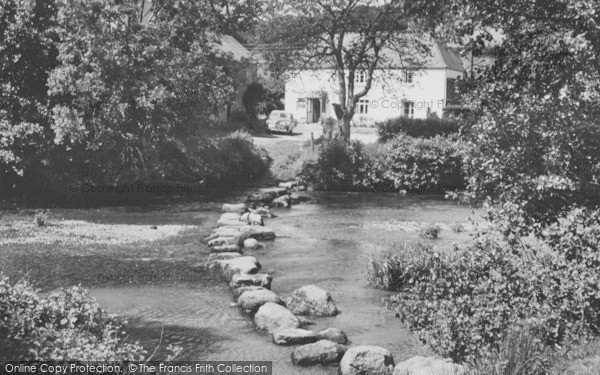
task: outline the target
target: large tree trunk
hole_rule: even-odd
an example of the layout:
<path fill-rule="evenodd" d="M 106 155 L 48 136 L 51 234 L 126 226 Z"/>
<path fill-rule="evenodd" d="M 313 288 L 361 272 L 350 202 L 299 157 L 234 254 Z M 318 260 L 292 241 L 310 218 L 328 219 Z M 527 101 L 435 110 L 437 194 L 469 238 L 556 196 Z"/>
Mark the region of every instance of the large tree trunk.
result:
<path fill-rule="evenodd" d="M 340 132 L 340 136 L 345 140 L 348 141 L 350 140 L 351 128 L 351 121 L 353 116 L 354 115 L 346 112 L 338 122 Z"/>

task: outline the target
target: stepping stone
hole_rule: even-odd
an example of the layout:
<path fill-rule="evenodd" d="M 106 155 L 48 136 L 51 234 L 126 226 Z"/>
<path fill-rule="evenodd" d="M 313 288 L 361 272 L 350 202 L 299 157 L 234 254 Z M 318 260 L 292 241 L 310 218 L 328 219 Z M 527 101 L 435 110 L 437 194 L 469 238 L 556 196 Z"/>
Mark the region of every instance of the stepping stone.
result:
<path fill-rule="evenodd" d="M 257 240 L 274 240 L 276 236 L 274 231 L 271 228 L 259 226 L 240 226 L 240 231 L 250 238 L 253 238 Z"/>
<path fill-rule="evenodd" d="M 450 359 L 439 357 L 429 357 L 415 356 L 406 361 L 397 364 L 394 369 L 393 375 L 461 375 L 466 373 L 465 367 L 461 365 L 453 363 Z"/>
<path fill-rule="evenodd" d="M 283 182 L 279 183 L 279 187 L 282 188 L 287 189 L 291 189 L 297 186 L 298 184 L 298 182 L 296 181 L 289 181 L 287 182 Z"/>
<path fill-rule="evenodd" d="M 275 303 L 267 302 L 259 308 L 254 317 L 254 322 L 258 330 L 272 333 L 278 330 L 290 328 L 300 328 L 300 322 L 297 317 L 286 308 L 285 307 Z"/>
<path fill-rule="evenodd" d="M 253 274 L 257 273 L 260 268 L 260 264 L 255 257 L 247 256 L 240 257 L 227 260 L 221 260 L 217 261 L 221 269 L 221 273 L 224 278 L 228 280 L 232 279 L 233 275 L 240 274 Z"/>
<path fill-rule="evenodd" d="M 236 302 L 240 295 L 247 291 L 262 290 L 267 290 L 267 289 L 261 286 L 256 286 L 252 285 L 254 286 L 244 286 L 237 288 L 232 289 L 234 300 L 235 298 Z"/>
<path fill-rule="evenodd" d="M 208 245 L 212 247 L 215 246 L 232 245 L 236 245 L 238 244 L 240 239 L 237 237 L 218 237 L 214 239 L 213 239 L 208 242 Z"/>
<path fill-rule="evenodd" d="M 338 311 L 336 306 L 328 292 L 314 285 L 309 285 L 300 288 L 293 292 L 292 296 L 285 299 L 286 306 L 295 314 L 300 315 L 331 316 L 337 315 Z"/>
<path fill-rule="evenodd" d="M 238 213 L 243 214 L 246 209 L 246 204 L 242 203 L 237 204 L 225 203 L 224 203 L 221 208 L 222 212 L 227 212 Z"/>
<path fill-rule="evenodd" d="M 384 348 L 376 346 L 372 346 L 360 345 L 347 350 L 340 362 L 339 369 L 339 375 L 361 375 L 365 374 L 374 375 L 389 375 L 393 373 L 394 361 L 392 356 L 388 350 Z"/>
<path fill-rule="evenodd" d="M 304 345 L 296 348 L 292 354 L 292 362 L 297 365 L 306 366 L 321 364 L 330 364 L 337 363 L 344 355 L 346 348 L 345 346 L 328 340 L 321 340 L 314 343 Z M 367 372 L 361 372 L 360 375 L 367 374 L 371 375 L 373 373 Z"/>
<path fill-rule="evenodd" d="M 278 207 L 287 208 L 291 206 L 291 197 L 288 195 L 283 195 L 273 200 L 272 205 L 274 207 Z"/>
<path fill-rule="evenodd" d="M 258 241 L 256 239 L 252 238 L 248 238 L 243 241 L 243 247 L 246 249 L 256 249 L 260 247 L 260 245 Z"/>
<path fill-rule="evenodd" d="M 314 332 L 298 328 L 294 328 L 290 329 L 286 329 L 275 331 L 273 334 L 273 342 L 278 345 L 302 345 L 312 343 L 318 341 L 318 339 Z"/>
<path fill-rule="evenodd" d="M 272 202 L 275 197 L 274 195 L 267 193 L 257 193 L 259 194 L 254 194 L 247 197 L 246 202 L 251 203 L 270 204 Z"/>
<path fill-rule="evenodd" d="M 234 244 L 235 245 L 228 244 L 226 245 L 215 246 L 210 249 L 211 253 L 220 253 L 237 252 L 241 254 L 243 252 L 239 246 Z"/>
<path fill-rule="evenodd" d="M 209 255 L 208 262 L 212 262 L 218 260 L 226 260 L 240 257 L 242 256 L 240 253 L 236 252 L 224 252 L 222 253 L 213 253 Z"/>
<path fill-rule="evenodd" d="M 249 222 L 247 221 L 233 220 L 223 219 L 219 219 L 217 222 L 217 226 L 221 227 L 225 226 L 232 227 L 239 227 L 244 226 L 249 224 Z"/>
<path fill-rule="evenodd" d="M 230 287 L 234 289 L 239 287 L 246 286 L 254 285 L 261 286 L 267 289 L 271 288 L 272 279 L 270 275 L 266 274 L 241 274 L 237 275 L 234 275 L 230 283 Z"/>
<path fill-rule="evenodd" d="M 250 225 L 260 225 L 260 226 L 264 225 L 263 219 L 261 215 L 255 213 L 249 212 L 248 212 L 241 216 L 240 221 L 246 222 Z"/>
<path fill-rule="evenodd" d="M 235 212 L 226 212 L 228 213 L 223 213 L 220 218 L 220 219 L 229 220 L 240 220 L 240 219 L 242 216 L 242 214 Z"/>
<path fill-rule="evenodd" d="M 238 301 L 238 306 L 247 313 L 252 314 L 256 312 L 260 307 L 266 303 L 270 303 L 281 304 L 281 299 L 276 295 L 278 294 L 266 289 L 260 290 L 246 291 L 239 296 Z"/>
<path fill-rule="evenodd" d="M 317 333 L 316 336 L 317 336 L 319 340 L 323 339 L 335 342 L 343 345 L 347 344 L 348 340 L 346 334 L 342 331 L 336 328 L 329 328 L 324 330 Z"/>

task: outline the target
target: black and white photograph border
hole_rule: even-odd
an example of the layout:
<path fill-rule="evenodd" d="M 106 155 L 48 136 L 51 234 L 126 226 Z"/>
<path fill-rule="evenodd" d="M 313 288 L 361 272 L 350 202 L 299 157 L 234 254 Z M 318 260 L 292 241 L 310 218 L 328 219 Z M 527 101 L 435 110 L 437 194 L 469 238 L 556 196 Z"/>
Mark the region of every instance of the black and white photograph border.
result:
<path fill-rule="evenodd" d="M 0 373 L 17 374 L 484 375 L 599 375 L 600 364 L 600 2 L 593 0 L 1 0 L 0 5 Z"/>

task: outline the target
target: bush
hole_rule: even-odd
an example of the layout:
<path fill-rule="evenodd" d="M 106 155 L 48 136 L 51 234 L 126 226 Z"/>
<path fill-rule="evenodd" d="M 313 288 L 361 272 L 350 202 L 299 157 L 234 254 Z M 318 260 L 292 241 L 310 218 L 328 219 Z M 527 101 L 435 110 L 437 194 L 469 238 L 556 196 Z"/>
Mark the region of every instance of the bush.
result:
<path fill-rule="evenodd" d="M 398 312 L 411 329 L 440 355 L 447 356 L 458 362 L 480 358 L 484 354 L 498 349 L 510 326 L 516 322 L 525 322 L 545 346 L 554 347 L 569 338 L 590 337 L 600 332 L 600 276 L 597 271 L 600 266 L 600 213 L 578 210 L 563 218 L 561 222 L 541 236 L 542 243 L 538 247 L 522 244 L 507 244 L 490 235 L 480 237 L 474 245 L 451 259 L 432 255 L 426 261 L 429 265 L 429 273 L 408 283 L 410 294 L 397 298 Z"/>
<path fill-rule="evenodd" d="M 384 162 L 378 168 L 384 168 L 383 177 L 391 183 L 397 189 L 402 189 L 415 192 L 444 192 L 466 186 L 463 163 L 463 158 L 466 147 L 461 141 L 454 141 L 441 137 L 436 137 L 429 139 L 423 139 L 408 137 L 399 137 L 389 143 L 389 150 Z"/>
<path fill-rule="evenodd" d="M 441 135 L 448 135 L 459 132 L 460 128 L 457 122 L 452 120 L 435 118 L 417 119 L 405 117 L 399 117 L 381 122 L 375 123 L 378 129 L 380 142 L 385 142 L 399 135 L 407 135 L 413 137 L 426 138 L 430 138 Z"/>
<path fill-rule="evenodd" d="M 441 230 L 441 228 L 437 225 L 432 225 L 432 224 L 421 228 L 419 232 L 419 235 L 424 238 L 431 239 L 437 239 Z"/>
<path fill-rule="evenodd" d="M 395 246 L 389 250 L 378 252 L 370 253 L 367 271 L 367 280 L 370 285 L 381 289 L 399 291 L 403 290 L 415 280 L 429 274 L 429 267 L 433 252 L 432 247 L 418 243 L 413 245 Z"/>
<path fill-rule="evenodd" d="M 20 356 L 20 360 L 38 360 L 119 361 L 130 360 L 135 361 L 144 360 L 145 350 L 136 343 L 125 343 L 123 322 L 101 310 L 85 289 L 73 287 L 52 292 L 46 297 L 42 297 L 25 282 L 10 285 L 7 277 L 0 274 L 0 333 L 0 346 L 4 355 Z"/>
<path fill-rule="evenodd" d="M 347 191 L 357 191 L 372 190 L 372 185 L 368 178 L 369 174 L 369 161 L 363 150 L 363 144 L 358 141 L 347 142 L 339 138 L 334 138 L 323 143 L 317 162 L 313 164 L 307 164 L 303 169 L 301 176 L 304 180 L 312 184 L 315 189 L 320 190 Z"/>

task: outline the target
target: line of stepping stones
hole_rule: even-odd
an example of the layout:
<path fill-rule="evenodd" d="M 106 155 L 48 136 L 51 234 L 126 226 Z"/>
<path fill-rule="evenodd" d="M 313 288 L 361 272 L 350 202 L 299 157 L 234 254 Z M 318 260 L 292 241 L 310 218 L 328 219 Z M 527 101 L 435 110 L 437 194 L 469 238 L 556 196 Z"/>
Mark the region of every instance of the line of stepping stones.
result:
<path fill-rule="evenodd" d="M 391 353 L 383 347 L 361 345 L 348 348 L 347 334 L 336 328 L 328 328 L 317 333 L 301 328 L 314 323 L 303 316 L 334 316 L 338 314 L 338 309 L 328 292 L 314 285 L 303 286 L 292 293 L 291 297 L 283 298 L 271 291 L 272 276 L 259 272 L 261 265 L 255 257 L 244 255 L 244 250 L 251 250 L 263 247 L 262 241 L 273 241 L 276 237 L 275 232 L 264 225 L 264 220 L 275 217 L 269 207 L 288 207 L 310 198 L 292 197 L 291 191 L 298 188 L 296 181 L 283 183 L 277 188 L 262 189 L 259 193 L 249 196 L 245 203 L 226 203 L 221 206 L 222 214 L 212 235 L 206 238 L 211 252 L 205 267 L 220 271 L 222 277 L 228 281 L 239 307 L 253 318 L 256 330 L 270 334 L 274 344 L 296 346 L 291 355 L 292 363 L 303 366 L 339 364 L 339 375 L 412 375 L 461 374 L 464 368 L 445 359 L 433 357 L 415 357 L 395 365 Z"/>

